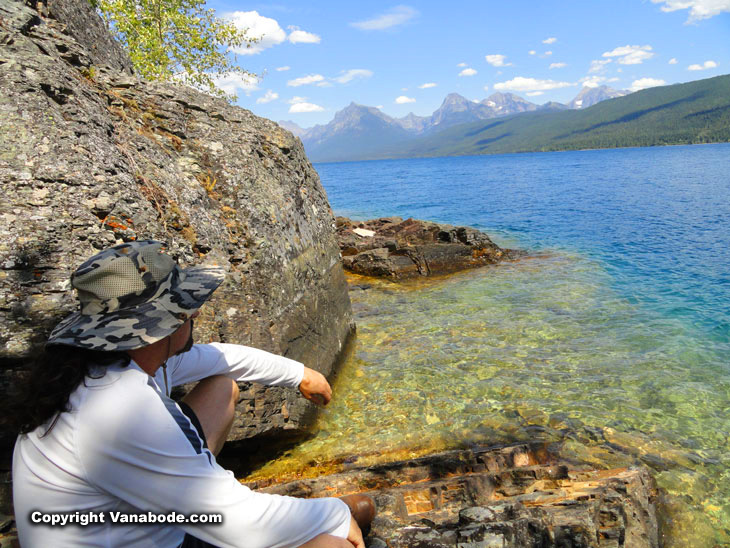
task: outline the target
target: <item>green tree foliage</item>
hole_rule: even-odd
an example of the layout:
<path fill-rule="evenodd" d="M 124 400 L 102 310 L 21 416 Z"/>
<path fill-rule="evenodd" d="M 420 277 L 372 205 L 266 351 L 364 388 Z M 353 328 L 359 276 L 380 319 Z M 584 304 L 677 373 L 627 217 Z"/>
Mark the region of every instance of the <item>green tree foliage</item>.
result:
<path fill-rule="evenodd" d="M 89 0 L 100 13 L 112 33 L 126 47 L 135 68 L 143 78 L 154 80 L 177 81 L 219 96 L 227 95 L 213 84 L 216 76 L 232 74 L 255 77 L 255 75 L 236 65 L 236 56 L 229 52 L 233 48 L 248 47 L 258 39 L 248 37 L 232 23 L 216 17 L 214 10 L 205 8 L 205 0 Z M 232 101 L 236 96 L 228 96 Z"/>

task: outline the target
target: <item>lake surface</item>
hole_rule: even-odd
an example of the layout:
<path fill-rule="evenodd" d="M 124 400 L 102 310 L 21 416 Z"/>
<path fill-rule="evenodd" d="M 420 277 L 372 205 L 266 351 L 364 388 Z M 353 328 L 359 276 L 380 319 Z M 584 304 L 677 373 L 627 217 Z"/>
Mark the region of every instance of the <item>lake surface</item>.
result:
<path fill-rule="evenodd" d="M 315 165 L 336 214 L 362 219 L 384 216 L 412 217 L 483 229 L 501 246 L 529 250 L 531 258 L 416 284 L 374 283 L 370 289 L 351 291 L 358 331 L 357 340 L 335 387 L 335 398 L 319 422 L 317 435 L 258 473 L 283 474 L 357 454 L 371 459 L 398 458 L 436 449 L 539 438 L 563 441 L 565 453 L 607 467 L 641 461 L 653 468 L 658 484 L 668 490 L 672 520 L 666 524 L 672 546 L 709 546 L 730 541 L 730 145 L 714 145 L 320 164 Z"/>

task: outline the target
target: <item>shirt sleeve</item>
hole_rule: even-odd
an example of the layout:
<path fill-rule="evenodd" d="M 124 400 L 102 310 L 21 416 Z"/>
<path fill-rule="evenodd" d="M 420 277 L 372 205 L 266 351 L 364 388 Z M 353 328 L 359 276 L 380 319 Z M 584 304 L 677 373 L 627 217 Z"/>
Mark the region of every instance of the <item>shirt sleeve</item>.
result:
<path fill-rule="evenodd" d="M 350 513 L 345 503 L 335 498 L 305 499 L 258 493 L 240 484 L 231 473 L 221 468 L 207 449 L 195 445 L 185 430 L 191 424 L 171 399 L 162 397 L 152 386 L 141 390 L 126 391 L 123 401 L 119 399 L 98 402 L 79 414 L 76 433 L 77 454 L 89 482 L 100 489 L 144 512 L 190 514 L 223 514 L 223 523 L 202 525 L 182 524 L 176 525 L 196 537 L 220 547 L 281 548 L 299 546 L 323 532 L 346 538 L 349 530 Z"/>
<path fill-rule="evenodd" d="M 213 375 L 225 375 L 236 381 L 256 382 L 271 386 L 298 387 L 302 380 L 305 366 L 297 361 L 262 350 L 241 345 L 218 343 L 193 345 L 190 351 L 170 359 L 167 366 L 171 376 L 171 385 L 175 386 L 200 380 Z"/>

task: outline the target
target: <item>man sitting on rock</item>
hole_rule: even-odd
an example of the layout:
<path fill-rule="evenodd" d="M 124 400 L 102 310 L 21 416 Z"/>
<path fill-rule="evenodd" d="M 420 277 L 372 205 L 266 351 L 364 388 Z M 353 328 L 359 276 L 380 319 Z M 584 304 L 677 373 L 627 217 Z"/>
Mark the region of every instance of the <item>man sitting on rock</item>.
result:
<path fill-rule="evenodd" d="M 231 428 L 238 396 L 236 381 L 253 381 L 275 386 L 298 387 L 305 398 L 327 404 L 332 390 L 324 376 L 298 362 L 260 350 L 232 344 L 192 345 L 193 318 L 225 277 L 221 267 L 179 268 L 158 242 L 142 241 L 118 245 L 91 257 L 73 273 L 72 282 L 81 304 L 80 311 L 66 318 L 52 331 L 44 356 L 26 379 L 25 394 L 12 414 L 19 431 L 13 458 L 14 503 L 20 543 L 26 548 L 94 546 L 117 547 L 282 547 L 365 548 L 360 527 L 368 525 L 375 512 L 370 497 L 302 499 L 257 493 L 240 484 L 230 472 L 217 465 L 216 458 Z M 170 398 L 171 387 L 200 380 L 179 403 Z M 207 514 L 221 514 L 223 523 L 204 523 Z M 159 523 L 161 515 L 177 521 Z"/>

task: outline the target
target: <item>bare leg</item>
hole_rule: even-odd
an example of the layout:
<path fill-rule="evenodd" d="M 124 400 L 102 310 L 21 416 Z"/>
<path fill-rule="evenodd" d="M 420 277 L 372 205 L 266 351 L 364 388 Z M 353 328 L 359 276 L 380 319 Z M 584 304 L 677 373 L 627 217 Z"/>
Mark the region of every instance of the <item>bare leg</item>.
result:
<path fill-rule="evenodd" d="M 354 548 L 352 544 L 348 540 L 328 534 L 321 534 L 299 547 L 300 548 Z"/>
<path fill-rule="evenodd" d="M 204 431 L 209 449 L 214 455 L 218 455 L 228 436 L 233 422 L 235 408 L 239 395 L 239 389 L 235 382 L 228 377 L 217 375 L 201 380 L 191 392 L 186 395 L 182 400 L 191 407 L 199 419 Z"/>

